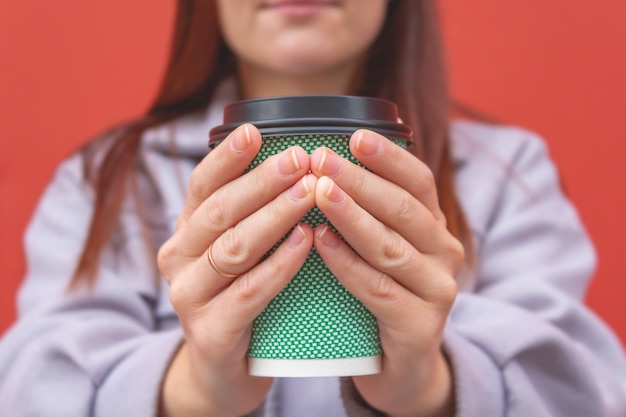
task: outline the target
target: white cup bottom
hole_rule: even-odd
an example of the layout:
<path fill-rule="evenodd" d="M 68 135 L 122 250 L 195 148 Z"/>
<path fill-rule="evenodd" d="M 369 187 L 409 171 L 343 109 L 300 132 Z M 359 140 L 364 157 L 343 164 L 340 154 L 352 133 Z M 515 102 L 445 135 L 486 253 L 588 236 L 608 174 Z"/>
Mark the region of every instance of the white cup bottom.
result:
<path fill-rule="evenodd" d="M 381 369 L 381 355 L 367 357 L 336 359 L 272 359 L 248 358 L 248 362 L 249 374 L 254 376 L 273 377 L 330 377 L 366 375 L 380 373 Z"/>

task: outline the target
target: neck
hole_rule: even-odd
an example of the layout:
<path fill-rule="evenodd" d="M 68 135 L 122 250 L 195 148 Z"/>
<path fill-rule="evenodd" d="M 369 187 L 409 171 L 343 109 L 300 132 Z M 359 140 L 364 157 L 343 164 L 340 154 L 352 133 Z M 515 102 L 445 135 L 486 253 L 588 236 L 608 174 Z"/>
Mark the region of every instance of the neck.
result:
<path fill-rule="evenodd" d="M 356 65 L 345 65 L 336 67 L 321 73 L 285 76 L 284 74 L 243 63 L 239 63 L 238 67 L 241 99 L 251 99 L 278 96 L 307 95 L 347 95 L 356 93 Z"/>

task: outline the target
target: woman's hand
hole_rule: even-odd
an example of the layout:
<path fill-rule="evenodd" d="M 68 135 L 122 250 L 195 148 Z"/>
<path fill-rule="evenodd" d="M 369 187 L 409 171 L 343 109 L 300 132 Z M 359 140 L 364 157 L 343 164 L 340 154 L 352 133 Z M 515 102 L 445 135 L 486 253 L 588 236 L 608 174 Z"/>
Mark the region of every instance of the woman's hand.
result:
<path fill-rule="evenodd" d="M 360 129 L 351 137 L 350 148 L 354 156 L 373 172 L 361 168 L 326 148 L 316 149 L 311 156 L 311 171 L 319 178 L 315 192 L 316 204 L 345 239 L 345 244 L 326 225 L 316 228 L 314 245 L 329 268 L 346 288 L 358 298 L 377 318 L 384 355 L 381 374 L 355 377 L 354 382 L 361 395 L 372 406 L 391 416 L 437 416 L 454 415 L 453 387 L 449 368 L 440 347 L 443 329 L 457 292 L 455 277 L 463 262 L 464 254 L 462 244 L 447 231 L 445 218 L 439 207 L 434 178 L 427 166 L 408 152 L 376 133 Z"/>
<path fill-rule="evenodd" d="M 246 357 L 252 322 L 298 271 L 312 247 L 313 231 L 309 226 L 297 223 L 314 204 L 315 176 L 309 174 L 309 157 L 303 149 L 294 147 L 271 157 L 245 175 L 241 175 L 260 149 L 261 139 L 258 130 L 251 125 L 243 125 L 232 133 L 198 165 L 191 176 L 184 209 L 178 220 L 176 233 L 162 246 L 158 258 L 159 267 L 170 284 L 170 298 L 182 325 L 185 341 L 171 365 L 163 385 L 161 413 L 170 416 L 233 416 L 245 414 L 260 406 L 271 386 L 271 379 L 248 376 Z M 290 235 L 263 263 L 258 261 L 293 227 Z"/>

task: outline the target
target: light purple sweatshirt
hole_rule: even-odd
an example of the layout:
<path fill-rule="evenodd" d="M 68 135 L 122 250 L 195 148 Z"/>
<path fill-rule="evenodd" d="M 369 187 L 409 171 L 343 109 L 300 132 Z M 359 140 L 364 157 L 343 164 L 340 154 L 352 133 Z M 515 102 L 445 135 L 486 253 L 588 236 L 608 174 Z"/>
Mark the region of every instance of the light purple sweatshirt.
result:
<path fill-rule="evenodd" d="M 531 133 L 515 128 L 456 122 L 451 130 L 458 194 L 474 235 L 478 259 L 475 271 L 459 277 L 460 291 L 444 332 L 444 348 L 450 358 L 454 377 L 458 417 L 626 417 L 626 359 L 617 338 L 582 302 L 595 266 L 595 254 L 575 211 L 561 191 L 558 175 L 542 141 Z M 81 155 L 73 155 L 61 164 L 36 210 L 25 239 L 28 272 L 18 297 L 19 319 L 0 341 L 0 417 L 50 416 L 69 417 L 88 416 L 156 416 L 162 377 L 183 336 L 168 297 L 168 288 L 155 266 L 155 250 L 174 230 L 175 221 L 184 204 L 184 188 L 190 172 L 207 151 L 207 132 L 221 121 L 223 105 L 233 99 L 232 88 L 225 85 L 206 112 L 191 115 L 145 133 L 140 151 L 146 167 L 141 173 L 141 197 L 145 203 L 148 224 L 157 237 L 152 245 L 146 243 L 132 198 L 125 203 L 120 227 L 105 248 L 94 292 L 65 293 L 86 236 L 93 205 L 93 192 L 82 179 Z M 379 416 L 362 402 L 349 378 L 320 385 L 320 380 L 277 380 L 264 406 L 255 415 L 304 417 L 299 408 L 311 409 L 311 416 Z M 176 147 L 177 161 L 171 155 L 172 144 Z"/>

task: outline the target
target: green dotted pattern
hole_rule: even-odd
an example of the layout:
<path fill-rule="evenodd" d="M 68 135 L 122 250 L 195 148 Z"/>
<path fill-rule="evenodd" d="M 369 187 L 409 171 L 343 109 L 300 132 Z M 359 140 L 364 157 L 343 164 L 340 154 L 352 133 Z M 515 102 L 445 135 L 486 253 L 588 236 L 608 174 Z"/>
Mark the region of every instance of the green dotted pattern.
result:
<path fill-rule="evenodd" d="M 372 313 L 367 310 L 362 303 L 344 288 L 326 266 L 317 252 L 313 247 L 301 269 L 280 294 L 275 297 L 253 324 L 252 337 L 248 352 L 248 357 L 268 359 L 327 359 L 375 356 L 382 353 L 376 320 Z M 349 150 L 349 135 L 326 135 L 306 134 L 290 136 L 274 136 L 264 137 L 261 150 L 248 169 L 254 168 L 269 156 L 296 145 L 303 147 L 309 154 L 315 149 L 321 146 L 326 146 L 354 163 L 362 166 L 352 155 Z M 316 206 L 306 214 L 302 221 L 314 227 L 328 221 Z M 392 139 L 398 145 L 406 147 L 406 142 L 402 140 Z"/>

